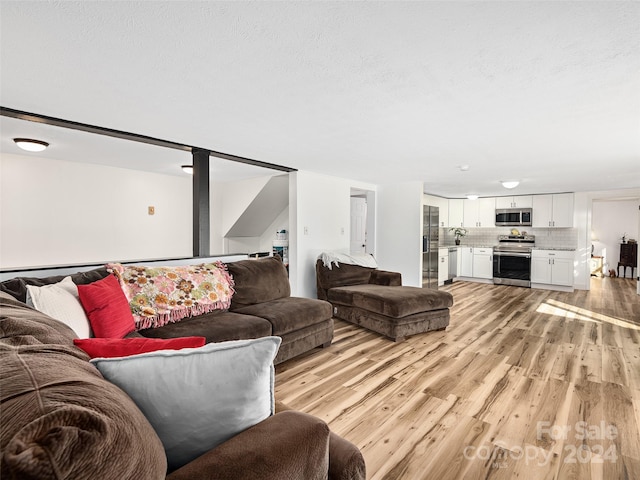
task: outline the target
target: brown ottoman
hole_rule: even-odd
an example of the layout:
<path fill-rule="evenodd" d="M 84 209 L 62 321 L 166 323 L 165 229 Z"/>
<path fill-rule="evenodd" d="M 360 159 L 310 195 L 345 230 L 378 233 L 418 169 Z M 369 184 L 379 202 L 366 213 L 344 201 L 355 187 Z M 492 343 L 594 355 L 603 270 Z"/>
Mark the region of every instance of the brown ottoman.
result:
<path fill-rule="evenodd" d="M 356 265 L 342 264 L 328 268 L 319 259 L 316 265 L 318 298 L 325 299 L 332 304 L 334 317 L 359 325 L 388 337 L 396 341 L 402 341 L 408 336 L 433 330 L 445 329 L 449 322 L 449 309 L 453 304 L 453 298 L 450 293 L 436 290 L 405 286 L 401 286 L 401 275 L 396 272 L 386 272 L 371 268 Z"/>

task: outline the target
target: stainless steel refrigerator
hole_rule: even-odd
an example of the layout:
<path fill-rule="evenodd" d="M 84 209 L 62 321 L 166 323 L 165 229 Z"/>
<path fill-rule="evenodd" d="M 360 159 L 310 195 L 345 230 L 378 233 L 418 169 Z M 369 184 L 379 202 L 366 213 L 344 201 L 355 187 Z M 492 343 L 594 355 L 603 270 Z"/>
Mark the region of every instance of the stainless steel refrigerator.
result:
<path fill-rule="evenodd" d="M 423 288 L 429 288 L 438 289 L 438 258 L 439 236 L 439 208 L 432 206 L 423 206 L 423 229 L 422 252 L 422 284 Z"/>

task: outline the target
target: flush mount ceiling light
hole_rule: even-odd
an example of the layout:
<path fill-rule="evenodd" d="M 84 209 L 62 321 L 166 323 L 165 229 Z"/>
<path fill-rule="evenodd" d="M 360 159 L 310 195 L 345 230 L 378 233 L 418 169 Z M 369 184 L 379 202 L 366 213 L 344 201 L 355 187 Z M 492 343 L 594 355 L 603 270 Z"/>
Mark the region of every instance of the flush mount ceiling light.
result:
<path fill-rule="evenodd" d="M 469 165 L 461 165 L 458 167 L 460 170 L 461 171 L 468 171 L 469 169 Z"/>
<path fill-rule="evenodd" d="M 13 140 L 17 146 L 24 150 L 32 152 L 39 152 L 45 150 L 49 145 L 49 143 L 42 141 L 33 139 L 21 138 L 14 138 Z"/>
<path fill-rule="evenodd" d="M 479 198 L 478 195 L 472 194 L 468 194 L 467 197 L 470 200 L 477 200 Z"/>
<path fill-rule="evenodd" d="M 512 189 L 518 186 L 520 182 L 518 181 L 501 181 L 501 185 L 502 184 L 504 188 L 511 189 Z"/>
<path fill-rule="evenodd" d="M 191 165 L 182 165 L 181 167 L 184 172 L 189 174 L 193 174 L 193 166 Z"/>

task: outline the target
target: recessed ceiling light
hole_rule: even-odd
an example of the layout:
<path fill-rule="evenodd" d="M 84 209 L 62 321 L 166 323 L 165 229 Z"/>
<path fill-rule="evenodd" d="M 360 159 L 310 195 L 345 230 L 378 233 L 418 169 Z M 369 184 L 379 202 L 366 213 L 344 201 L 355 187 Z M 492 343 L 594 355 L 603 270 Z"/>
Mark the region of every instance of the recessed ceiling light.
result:
<path fill-rule="evenodd" d="M 460 165 L 459 168 L 462 171 L 468 171 L 469 169 L 469 165 Z"/>
<path fill-rule="evenodd" d="M 184 172 L 189 174 L 193 174 L 193 166 L 191 165 L 182 165 L 181 167 Z"/>
<path fill-rule="evenodd" d="M 472 194 L 468 194 L 467 197 L 470 200 L 477 200 L 479 198 L 478 195 Z"/>
<path fill-rule="evenodd" d="M 14 138 L 13 140 L 17 146 L 24 150 L 32 152 L 39 152 L 44 150 L 50 145 L 46 142 L 42 141 L 33 139 L 21 138 Z"/>
<path fill-rule="evenodd" d="M 518 181 L 501 181 L 502 184 L 504 188 L 510 189 L 514 188 L 518 186 L 520 182 Z"/>

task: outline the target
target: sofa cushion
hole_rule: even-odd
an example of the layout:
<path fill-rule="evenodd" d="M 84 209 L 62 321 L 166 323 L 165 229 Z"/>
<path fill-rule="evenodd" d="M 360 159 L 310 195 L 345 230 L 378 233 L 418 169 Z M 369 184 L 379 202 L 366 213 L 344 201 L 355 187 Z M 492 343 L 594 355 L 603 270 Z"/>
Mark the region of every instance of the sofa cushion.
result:
<path fill-rule="evenodd" d="M 273 362 L 281 340 L 277 337 L 265 337 L 259 339 L 207 344 L 200 348 L 171 351 L 166 350 L 119 358 L 90 360 L 106 377 L 129 394 L 153 426 L 164 445 L 170 470 L 179 468 L 239 433 L 274 414 L 274 371 Z"/>
<path fill-rule="evenodd" d="M 99 372 L 89 363 L 86 354 L 72 345 L 73 333 L 68 327 L 18 302 L 12 303 L 3 296 L 0 300 L 3 315 L 0 321 L 0 409 L 2 463 L 0 473 L 1 478 L 73 479 L 78 480 L 138 478 L 163 479 L 166 473 L 166 458 L 160 441 L 151 426 L 130 398 L 120 389 L 103 379 Z"/>
<path fill-rule="evenodd" d="M 42 286 L 57 283 L 63 280 L 68 275 L 59 275 L 42 278 L 30 277 L 19 277 L 7 280 L 0 283 L 0 291 L 7 293 L 22 302 L 26 302 L 27 289 L 27 285 Z M 72 280 L 76 285 L 80 285 L 92 283 L 105 277 L 109 274 L 104 266 L 99 268 L 87 271 L 75 273 L 70 275 Z"/>
<path fill-rule="evenodd" d="M 313 325 L 320 323 L 325 322 L 332 317 L 332 308 L 329 303 L 321 300 L 295 297 L 287 297 L 254 305 L 246 306 L 237 310 L 236 312 L 248 315 L 259 316 L 269 321 L 273 328 L 273 335 L 283 335 Z"/>
<path fill-rule="evenodd" d="M 148 338 L 174 338 L 192 335 L 202 336 L 206 338 L 206 343 L 257 338 L 272 335 L 272 324 L 265 319 L 254 316 L 225 311 L 216 311 L 210 313 L 188 318 L 176 323 L 171 323 L 161 327 L 141 330 L 137 333 Z"/>
<path fill-rule="evenodd" d="M 89 318 L 94 336 L 104 338 L 122 338 L 135 329 L 134 319 L 124 294 L 117 279 L 112 274 L 88 285 L 78 285 L 78 292 L 80 300 Z"/>
<path fill-rule="evenodd" d="M 92 358 L 108 358 L 128 356 L 160 350 L 176 350 L 184 348 L 196 348 L 205 345 L 205 337 L 189 336 L 191 337 L 185 337 L 170 339 L 128 338 L 119 339 L 103 338 L 74 339 L 74 345 L 86 352 Z"/>
<path fill-rule="evenodd" d="M 328 293 L 329 302 L 352 306 L 394 318 L 401 318 L 416 313 L 447 308 L 453 305 L 453 297 L 449 292 L 406 286 L 397 286 L 393 287 L 368 284 L 331 288 Z"/>
<path fill-rule="evenodd" d="M 84 309 L 79 299 L 77 286 L 73 282 L 69 275 L 60 282 L 48 285 L 41 286 L 27 285 L 27 289 L 33 306 L 39 311 L 44 313 L 64 323 L 73 329 L 77 336 L 81 338 L 89 338 L 91 334 L 90 324 Z"/>
<path fill-rule="evenodd" d="M 262 303 L 290 296 L 290 285 L 286 269 L 279 256 L 243 260 L 227 264 L 229 272 L 235 281 L 235 293 L 232 299 L 230 310 L 234 311 L 244 306 Z"/>

